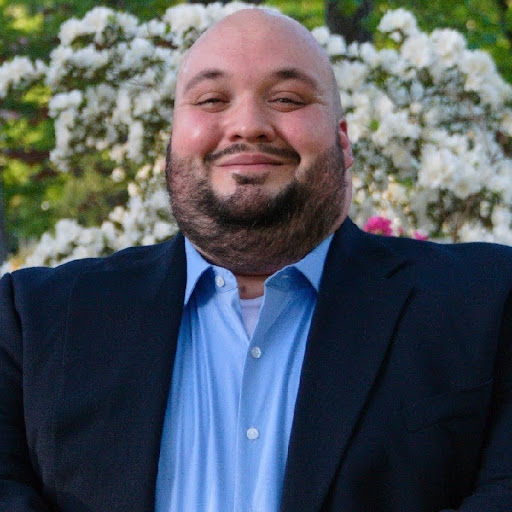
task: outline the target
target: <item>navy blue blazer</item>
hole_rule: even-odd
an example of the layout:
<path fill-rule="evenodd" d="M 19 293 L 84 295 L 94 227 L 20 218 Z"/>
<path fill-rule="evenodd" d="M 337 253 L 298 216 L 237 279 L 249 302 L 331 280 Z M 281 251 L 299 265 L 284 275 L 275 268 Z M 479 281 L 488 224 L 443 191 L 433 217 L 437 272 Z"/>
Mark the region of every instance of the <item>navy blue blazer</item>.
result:
<path fill-rule="evenodd" d="M 290 442 L 281 507 L 281 512 L 511 512 L 512 506 L 512 249 L 488 244 L 444 245 L 364 234 L 347 220 L 334 236 L 326 264 L 306 350 Z M 183 236 L 157 246 L 129 249 L 105 259 L 75 261 L 54 269 L 25 269 L 6 276 L 0 281 L 0 511 L 5 512 L 51 511 L 68 512 L 152 512 L 160 441 L 180 322 L 186 276 Z"/>

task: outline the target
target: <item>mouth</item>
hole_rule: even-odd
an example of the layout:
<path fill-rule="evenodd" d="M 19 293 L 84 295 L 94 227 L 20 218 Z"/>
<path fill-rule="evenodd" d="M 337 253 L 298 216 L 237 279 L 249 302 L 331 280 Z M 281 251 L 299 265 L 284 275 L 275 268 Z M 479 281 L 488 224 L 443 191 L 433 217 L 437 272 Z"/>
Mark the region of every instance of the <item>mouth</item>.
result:
<path fill-rule="evenodd" d="M 226 158 L 222 159 L 217 163 L 217 167 L 225 170 L 247 174 L 267 172 L 274 168 L 280 167 L 288 163 L 269 155 L 249 153 L 243 153 L 241 154 L 233 155 Z"/>
<path fill-rule="evenodd" d="M 284 165 L 284 162 L 269 155 L 261 154 L 244 153 L 242 154 L 235 155 L 225 158 L 216 164 L 220 167 L 231 167 L 229 166 L 244 167 L 263 166 L 267 167 L 273 165 L 277 166 Z"/>

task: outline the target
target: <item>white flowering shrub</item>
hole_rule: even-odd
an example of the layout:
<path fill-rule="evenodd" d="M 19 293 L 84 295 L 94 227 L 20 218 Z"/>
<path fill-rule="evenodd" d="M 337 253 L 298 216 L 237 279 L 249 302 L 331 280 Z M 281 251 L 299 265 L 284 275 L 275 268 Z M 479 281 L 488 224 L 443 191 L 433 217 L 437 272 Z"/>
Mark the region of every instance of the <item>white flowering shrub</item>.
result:
<path fill-rule="evenodd" d="M 444 240 L 485 240 L 512 244 L 511 216 L 512 192 L 512 87 L 500 77 L 491 58 L 485 52 L 468 50 L 463 36 L 454 30 L 442 29 L 426 34 L 418 30 L 414 16 L 403 9 L 388 12 L 382 19 L 378 28 L 385 37 L 384 48 L 379 50 L 369 43 L 346 46 L 342 38 L 329 35 L 325 28 L 314 29 L 313 33 L 330 55 L 340 90 L 342 103 L 346 109 L 349 132 L 356 156 L 356 163 L 353 168 L 355 193 L 352 214 L 361 226 L 376 212 L 392 220 L 398 229 L 410 233 L 416 230 Z"/>
<path fill-rule="evenodd" d="M 45 233 L 38 242 L 24 262 L 24 266 L 54 266 L 74 259 L 109 255 L 114 252 L 130 246 L 139 245 L 149 245 L 166 240 L 177 231 L 177 226 L 170 212 L 169 198 L 163 182 L 164 158 L 159 158 L 154 165 L 145 165 L 138 171 L 135 181 L 129 184 L 128 189 L 129 198 L 126 205 L 114 208 L 100 227 L 86 227 L 79 225 L 74 219 L 63 219 L 57 222 L 53 233 Z M 0 275 L 14 269 L 8 261 L 0 270 Z M 121 171 L 116 169 L 113 174 Z"/>
<path fill-rule="evenodd" d="M 356 161 L 354 168 L 354 199 L 351 215 L 361 227 L 376 213 L 391 221 L 390 233 L 418 233 L 442 240 L 486 240 L 512 244 L 512 87 L 501 79 L 491 58 L 485 52 L 468 50 L 462 34 L 443 28 L 428 34 L 419 31 L 413 14 L 401 9 L 389 12 L 381 19 L 379 47 L 368 43 L 346 45 L 342 36 L 330 35 L 325 26 L 313 30 L 313 35 L 330 56 L 344 106 Z M 214 22 L 239 9 L 255 6 L 236 2 L 229 4 L 184 4 L 168 9 L 163 17 L 141 24 L 134 16 L 102 7 L 95 8 L 82 19 L 70 19 L 60 27 L 60 45 L 51 53 L 49 63 L 32 63 L 22 56 L 0 66 L 0 97 L 13 88 L 44 78 L 52 93 L 48 111 L 55 121 L 56 144 L 50 159 L 62 172 L 79 165 L 85 152 L 100 151 L 117 163 L 117 173 L 134 164 L 142 166 L 135 182 L 130 184 L 128 205 L 116 208 L 99 228 L 83 228 L 71 219 L 58 222 L 54 234 L 44 234 L 26 261 L 26 265 L 54 265 L 74 258 L 107 254 L 128 245 L 148 244 L 165 239 L 177 230 L 169 211 L 160 162 L 170 134 L 177 71 L 184 54 L 198 36 Z"/>

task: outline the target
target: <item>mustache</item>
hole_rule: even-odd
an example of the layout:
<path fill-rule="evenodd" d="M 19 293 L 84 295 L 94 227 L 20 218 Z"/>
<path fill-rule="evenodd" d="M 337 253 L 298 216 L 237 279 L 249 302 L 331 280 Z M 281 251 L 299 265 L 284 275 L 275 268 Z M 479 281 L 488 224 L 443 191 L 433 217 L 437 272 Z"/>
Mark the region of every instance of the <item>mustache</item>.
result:
<path fill-rule="evenodd" d="M 297 152 L 290 148 L 280 148 L 265 144 L 259 144 L 255 146 L 249 146 L 243 143 L 237 143 L 223 149 L 206 155 L 204 158 L 205 163 L 212 163 L 225 156 L 230 155 L 247 152 L 254 152 L 255 150 L 260 153 L 296 161 L 300 161 L 300 156 Z"/>

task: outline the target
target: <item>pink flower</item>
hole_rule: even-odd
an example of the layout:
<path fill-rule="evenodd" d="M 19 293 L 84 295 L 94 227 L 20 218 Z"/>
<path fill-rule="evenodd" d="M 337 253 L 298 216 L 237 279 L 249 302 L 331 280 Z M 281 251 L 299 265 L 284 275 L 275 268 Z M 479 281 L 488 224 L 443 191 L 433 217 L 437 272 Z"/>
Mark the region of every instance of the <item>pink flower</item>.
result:
<path fill-rule="evenodd" d="M 382 235 L 389 236 L 393 236 L 393 231 L 391 227 L 391 222 L 390 220 L 380 216 L 375 216 L 369 218 L 363 227 L 363 230 L 369 233 Z"/>
<path fill-rule="evenodd" d="M 413 234 L 413 238 L 417 240 L 421 240 L 423 241 L 428 240 L 428 236 L 424 234 L 420 231 L 415 231 Z"/>

